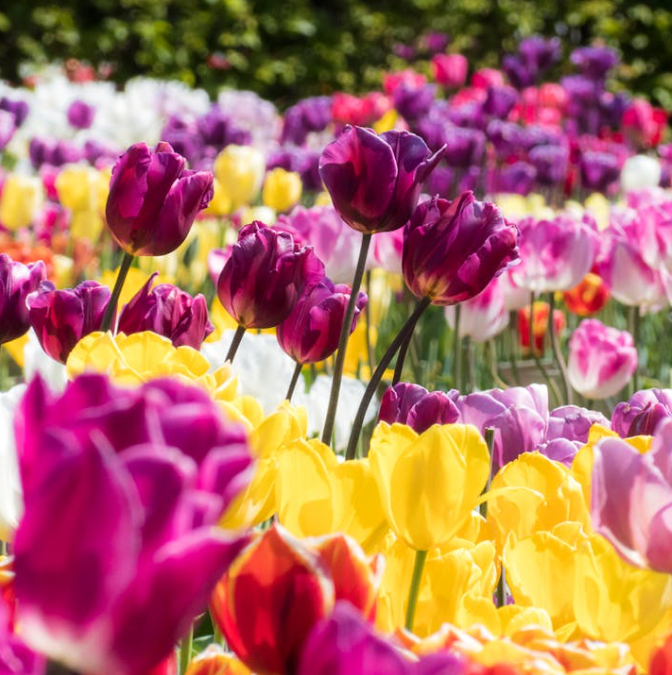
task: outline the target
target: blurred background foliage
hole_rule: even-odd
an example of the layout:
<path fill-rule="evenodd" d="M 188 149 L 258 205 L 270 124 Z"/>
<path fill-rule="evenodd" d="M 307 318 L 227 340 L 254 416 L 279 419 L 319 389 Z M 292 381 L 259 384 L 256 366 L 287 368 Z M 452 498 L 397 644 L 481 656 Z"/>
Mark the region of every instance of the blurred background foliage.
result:
<path fill-rule="evenodd" d="M 470 57 L 473 66 L 498 66 L 503 52 L 512 51 L 520 38 L 536 33 L 562 36 L 567 54 L 573 47 L 601 41 L 620 50 L 623 62 L 618 78 L 631 92 L 643 94 L 672 111 L 672 2 L 668 0 L 531 0 L 209 0 L 5 0 L 0 3 L 0 78 L 20 82 L 23 64 L 39 64 L 72 58 L 87 61 L 96 67 L 104 64 L 118 83 L 138 74 L 181 80 L 214 93 L 223 86 L 251 89 L 284 107 L 305 96 L 344 90 L 356 93 L 380 86 L 382 71 L 403 68 L 406 62 L 394 53 L 394 45 L 405 44 L 420 48 L 416 68 L 428 69 L 427 54 L 422 52 L 422 36 L 430 31 L 445 32 L 453 38 L 448 51 L 459 51 Z"/>

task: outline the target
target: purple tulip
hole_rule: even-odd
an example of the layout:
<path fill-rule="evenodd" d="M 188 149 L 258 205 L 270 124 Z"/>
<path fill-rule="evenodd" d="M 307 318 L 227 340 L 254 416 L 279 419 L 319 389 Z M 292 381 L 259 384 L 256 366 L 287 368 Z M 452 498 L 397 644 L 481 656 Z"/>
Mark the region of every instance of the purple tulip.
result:
<path fill-rule="evenodd" d="M 458 127 L 479 130 L 483 130 L 486 125 L 486 117 L 484 111 L 484 103 L 477 101 L 471 101 L 458 107 L 452 106 L 448 106 L 446 112 L 446 117 L 447 121 Z"/>
<path fill-rule="evenodd" d="M 164 255 L 174 250 L 186 239 L 197 213 L 207 206 L 213 195 L 213 177 L 211 173 L 185 170 L 185 159 L 173 151 L 169 144 L 161 141 L 153 152 L 144 142 L 133 145 L 120 157 L 114 167 L 106 209 L 107 222 L 114 239 L 124 251 L 132 255 L 147 256 Z"/>
<path fill-rule="evenodd" d="M 504 86 L 489 87 L 483 106 L 483 110 L 486 114 L 502 120 L 506 119 L 511 111 L 517 103 L 519 96 L 517 91 L 512 87 Z"/>
<path fill-rule="evenodd" d="M 22 100 L 12 100 L 3 96 L 0 100 L 0 109 L 9 113 L 13 116 L 16 127 L 21 127 L 23 124 L 29 113 L 29 106 L 27 102 Z"/>
<path fill-rule="evenodd" d="M 493 453 L 493 475 L 504 465 L 516 459 L 521 453 L 533 451 L 545 440 L 548 422 L 548 393 L 545 386 L 535 384 L 525 387 L 514 387 L 504 390 L 494 389 L 462 396 L 456 402 L 460 412 L 460 422 L 474 425 L 482 434 L 488 426 L 495 429 Z"/>
<path fill-rule="evenodd" d="M 536 74 L 542 74 L 560 60 L 562 53 L 562 44 L 559 37 L 555 37 L 546 39 L 537 35 L 533 35 L 521 41 L 518 50 L 522 59 L 530 71 Z"/>
<path fill-rule="evenodd" d="M 613 411 L 611 422 L 611 428 L 623 438 L 641 435 L 653 435 L 661 421 L 672 416 L 672 389 L 649 389 L 635 392 L 627 402 L 620 402 Z"/>
<path fill-rule="evenodd" d="M 564 182 L 567 174 L 569 162 L 569 150 L 564 146 L 547 145 L 547 146 L 540 145 L 531 149 L 529 153 L 529 160 L 536 170 L 537 174 L 537 180 L 540 185 L 550 186 L 557 185 Z"/>
<path fill-rule="evenodd" d="M 285 169 L 287 171 L 292 171 L 300 174 L 304 190 L 314 192 L 322 190 L 322 183 L 319 172 L 319 153 L 306 148 L 302 148 L 290 146 L 286 146 L 277 150 L 268 157 L 266 167 L 268 171 L 278 167 Z"/>
<path fill-rule="evenodd" d="M 0 672 L 4 675 L 46 675 L 47 669 L 46 661 L 43 656 L 38 654 L 25 645 L 25 643 L 16 635 L 0 630 Z M 0 610 L 0 620 L 4 620 L 5 618 Z"/>
<path fill-rule="evenodd" d="M 532 217 L 526 218 L 519 222 L 520 234 L 520 250 L 521 264 L 512 271 L 513 279 L 518 285 L 536 293 L 569 290 L 577 286 L 592 267 L 598 251 L 598 241 L 596 226 L 592 222 L 561 214 L 550 220 L 537 220 Z"/>
<path fill-rule="evenodd" d="M 46 267 L 42 261 L 26 265 L 22 263 L 13 261 L 8 255 L 3 253 L 0 257 L 0 345 L 13 340 L 25 334 L 30 329 L 30 321 L 26 300 L 29 294 L 33 293 L 46 278 Z"/>
<path fill-rule="evenodd" d="M 417 298 L 429 297 L 434 305 L 451 305 L 473 297 L 483 291 L 490 281 L 518 259 L 518 228 L 504 218 L 500 210 L 492 203 L 477 202 L 472 192 L 465 192 L 452 202 L 439 198 L 433 198 L 418 207 L 404 230 L 404 246 L 402 264 L 405 283 Z"/>
<path fill-rule="evenodd" d="M 382 399 L 378 420 L 390 424 L 399 423 L 408 425 L 420 435 L 434 424 L 450 424 L 458 421 L 459 411 L 454 401 L 458 393 L 454 391 L 447 394 L 440 391 L 429 392 L 421 385 L 406 383 L 398 383 L 392 387 L 388 388 Z"/>
<path fill-rule="evenodd" d="M 510 54 L 503 57 L 502 64 L 502 69 L 506 74 L 509 80 L 513 86 L 520 90 L 524 89 L 533 85 L 535 81 L 537 73 L 519 54 Z"/>
<path fill-rule="evenodd" d="M 332 355 L 337 349 L 341 329 L 350 297 L 350 287 L 346 285 L 334 285 L 329 278 L 325 277 L 301 296 L 289 316 L 277 326 L 277 340 L 284 351 L 299 364 L 317 363 Z M 350 332 L 355 329 L 358 316 L 367 303 L 367 295 L 361 291 L 358 296 Z"/>
<path fill-rule="evenodd" d="M 510 122 L 506 122 L 496 119 L 488 124 L 486 131 L 487 138 L 493 145 L 498 156 L 505 158 L 511 155 L 518 154 L 523 148 L 523 129 L 517 124 Z"/>
<path fill-rule="evenodd" d="M 613 154 L 602 152 L 585 152 L 581 158 L 580 164 L 581 178 L 582 185 L 588 190 L 606 193 L 609 188 L 620 176 L 620 168 L 618 158 Z"/>
<path fill-rule="evenodd" d="M 149 330 L 170 339 L 175 347 L 188 346 L 198 350 L 207 336 L 213 332 L 214 327 L 209 321 L 206 299 L 201 293 L 193 297 L 172 284 L 160 284 L 151 289 L 154 279 L 159 274 L 155 272 L 123 309 L 119 318 L 118 331 L 126 334 L 130 334 Z"/>
<path fill-rule="evenodd" d="M 394 89 L 393 97 L 394 107 L 405 120 L 412 122 L 426 115 L 433 103 L 436 95 L 436 87 L 432 85 L 426 85 L 419 87 L 410 86 L 402 84 Z"/>
<path fill-rule="evenodd" d="M 520 161 L 502 168 L 497 178 L 497 191 L 501 193 L 513 193 L 525 196 L 531 192 L 534 186 L 537 176 L 537 172 L 534 166 L 526 162 Z"/>
<path fill-rule="evenodd" d="M 591 495 L 591 513 L 593 526 L 597 532 L 606 538 L 629 564 L 666 573 L 672 573 L 672 456 L 672 422 L 667 420 L 658 427 L 651 451 L 643 455 L 622 439 L 608 438 L 598 443 L 594 449 Z"/>
<path fill-rule="evenodd" d="M 203 146 L 214 146 L 216 154 L 228 145 L 232 144 L 239 145 L 248 145 L 251 141 L 251 135 L 248 131 L 236 127 L 232 118 L 216 105 L 213 105 L 208 112 L 203 115 L 196 120 L 196 128 Z"/>
<path fill-rule="evenodd" d="M 286 111 L 283 120 L 283 128 L 281 138 L 281 144 L 291 143 L 299 146 L 304 144 L 309 132 L 319 132 L 324 130 L 332 120 L 331 98 L 327 96 L 321 96 L 304 99 Z"/>
<path fill-rule="evenodd" d="M 391 642 L 378 635 L 357 610 L 345 601 L 338 601 L 330 616 L 317 624 L 310 633 L 302 649 L 297 671 L 297 675 L 378 675 L 415 675 L 415 664 L 404 656 Z"/>
<path fill-rule="evenodd" d="M 14 542 L 17 618 L 23 639 L 34 649 L 76 671 L 95 674 L 144 675 L 169 655 L 198 614 L 204 611 L 213 588 L 246 541 L 245 537 L 229 535 L 217 527 L 218 519 L 250 478 L 251 456 L 242 430 L 228 423 L 205 390 L 174 380 L 157 380 L 133 389 L 118 389 L 103 375 L 84 375 L 69 384 L 62 396 L 52 396 L 38 377 L 30 385 L 16 412 L 15 431 L 25 508 Z"/>
<path fill-rule="evenodd" d="M 449 35 L 443 32 L 431 31 L 422 36 L 420 42 L 423 48 L 425 48 L 430 55 L 445 52 L 449 44 L 451 39 Z"/>
<path fill-rule="evenodd" d="M 246 328 L 268 328 L 276 326 L 289 316 L 303 293 L 319 282 L 324 276 L 324 267 L 310 247 L 302 247 L 295 243 L 291 233 L 273 230 L 257 220 L 240 230 L 238 242 L 234 245 L 217 283 L 218 296 L 224 307 L 238 323 Z"/>
<path fill-rule="evenodd" d="M 554 409 L 549 415 L 546 439 L 547 441 L 561 438 L 583 444 L 587 443 L 590 429 L 594 424 L 598 424 L 606 428 L 610 428 L 610 423 L 602 413 L 573 405 L 567 405 Z"/>
<path fill-rule="evenodd" d="M 572 53 L 570 59 L 573 64 L 577 66 L 583 75 L 593 80 L 600 81 L 606 77 L 609 71 L 619 63 L 619 58 L 615 50 L 608 47 L 589 47 L 576 48 Z"/>
<path fill-rule="evenodd" d="M 94 107 L 89 105 L 84 102 L 76 99 L 70 106 L 67 111 L 67 118 L 70 125 L 75 128 L 80 129 L 87 129 L 91 127 L 95 116 L 96 111 Z"/>
<path fill-rule="evenodd" d="M 585 319 L 573 333 L 569 343 L 568 375 L 571 386 L 580 394 L 591 399 L 603 399 L 617 394 L 629 381 L 637 367 L 638 355 L 632 337 L 627 331 L 622 331 L 606 326 L 596 319 Z"/>
<path fill-rule="evenodd" d="M 356 230 L 365 233 L 383 232 L 399 229 L 409 220 L 417 204 L 422 184 L 441 158 L 443 151 L 439 150 L 432 155 L 424 141 L 419 137 L 408 132 L 390 131 L 379 136 L 370 129 L 346 126 L 341 135 L 324 150 L 320 159 L 320 174 L 336 208 L 345 222 Z"/>
<path fill-rule="evenodd" d="M 84 337 L 92 332 L 100 330 L 102 319 L 110 299 L 111 293 L 109 288 L 94 281 L 85 281 L 73 289 L 56 290 L 51 282 L 45 281 L 27 299 L 30 324 L 34 330 L 43 349 L 53 359 L 65 363 L 74 346 Z"/>
<path fill-rule="evenodd" d="M 466 168 L 473 165 L 477 165 L 481 162 L 485 148 L 485 137 L 484 133 L 478 130 L 458 127 L 445 128 L 445 142 L 446 146 L 445 157 L 446 162 L 450 167 Z"/>

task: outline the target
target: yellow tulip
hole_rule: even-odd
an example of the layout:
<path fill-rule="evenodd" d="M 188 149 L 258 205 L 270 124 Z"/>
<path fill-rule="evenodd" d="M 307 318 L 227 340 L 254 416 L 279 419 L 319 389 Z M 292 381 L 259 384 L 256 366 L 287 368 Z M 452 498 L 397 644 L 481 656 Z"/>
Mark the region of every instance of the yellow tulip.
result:
<path fill-rule="evenodd" d="M 42 182 L 39 177 L 26 176 L 19 174 L 10 174 L 4 183 L 0 195 L 0 223 L 10 230 L 15 230 L 29 226 L 34 221 L 42 206 L 44 199 L 44 192 Z"/>
<path fill-rule="evenodd" d="M 256 197 L 261 187 L 265 171 L 265 162 L 263 154 L 258 150 L 249 146 L 228 145 L 215 159 L 213 170 L 221 188 L 222 198 L 228 200 L 232 212 L 244 205 L 250 204 Z"/>
<path fill-rule="evenodd" d="M 277 219 L 277 215 L 274 209 L 269 206 L 263 205 L 259 205 L 255 206 L 245 206 L 240 209 L 240 221 L 244 224 L 250 223 L 256 220 L 260 221 L 267 225 L 271 225 L 275 223 Z"/>
<path fill-rule="evenodd" d="M 381 496 L 384 510 L 390 525 L 397 535 L 414 549 L 424 551 L 447 543 L 472 511 L 487 481 L 490 470 L 489 454 L 485 442 L 474 426 L 465 425 L 436 425 L 419 435 L 406 425 L 379 423 L 371 439 L 370 462 Z"/>
<path fill-rule="evenodd" d="M 70 164 L 61 169 L 55 181 L 55 186 L 60 203 L 65 207 L 74 212 L 97 212 L 98 210 L 101 176 L 100 172 L 89 166 L 78 164 Z"/>
<path fill-rule="evenodd" d="M 377 134 L 381 134 L 387 131 L 394 129 L 398 116 L 397 111 L 393 108 L 391 108 L 377 121 L 372 125 Z"/>
<path fill-rule="evenodd" d="M 302 193 L 302 183 L 300 173 L 288 171 L 280 167 L 278 167 L 268 172 L 263 186 L 262 199 L 264 204 L 278 212 L 283 212 L 288 210 L 300 201 Z"/>
<path fill-rule="evenodd" d="M 231 213 L 232 209 L 229 197 L 222 187 L 218 179 L 216 177 L 213 182 L 213 198 L 208 206 L 203 213 L 209 216 L 221 217 Z"/>
<path fill-rule="evenodd" d="M 252 675 L 251 671 L 234 655 L 225 651 L 219 644 L 211 644 L 191 661 L 184 675 Z"/>

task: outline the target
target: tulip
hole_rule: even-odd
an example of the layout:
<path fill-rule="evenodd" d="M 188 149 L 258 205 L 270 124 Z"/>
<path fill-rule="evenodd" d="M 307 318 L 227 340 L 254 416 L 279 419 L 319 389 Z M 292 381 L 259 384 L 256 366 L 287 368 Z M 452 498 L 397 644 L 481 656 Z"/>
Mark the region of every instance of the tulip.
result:
<path fill-rule="evenodd" d="M 27 227 L 34 222 L 42 207 L 44 200 L 44 191 L 41 180 L 37 177 L 24 176 L 17 173 L 12 173 L 4 180 L 0 194 L 0 224 L 10 230 L 16 230 Z"/>
<path fill-rule="evenodd" d="M 293 537 L 281 527 L 273 526 L 258 537 L 245 549 L 218 583 L 211 600 L 211 612 L 229 646 L 242 662 L 254 672 L 277 675 L 295 672 L 302 648 L 313 626 L 328 615 L 334 604 L 335 590 L 320 555 Z"/>
<path fill-rule="evenodd" d="M 598 152 L 585 152 L 582 157 L 580 163 L 581 179 L 582 186 L 589 190 L 606 193 L 611 185 L 616 181 L 620 174 L 620 169 L 618 158 L 614 155 L 608 153 Z"/>
<path fill-rule="evenodd" d="M 9 113 L 0 109 L 0 151 L 4 150 L 12 139 L 17 129 L 13 116 Z"/>
<path fill-rule="evenodd" d="M 432 58 L 431 63 L 434 79 L 441 85 L 447 88 L 458 88 L 464 85 L 467 77 L 468 65 L 468 60 L 462 54 L 437 54 Z"/>
<path fill-rule="evenodd" d="M 622 438 L 644 435 L 653 435 L 662 420 L 672 416 L 672 389 L 659 389 L 642 390 L 634 393 L 627 402 L 620 402 L 613 411 L 611 422 L 611 428 Z"/>
<path fill-rule="evenodd" d="M 94 107 L 89 105 L 84 102 L 76 99 L 69 107 L 66 114 L 69 124 L 76 129 L 87 129 L 92 126 L 96 111 Z"/>
<path fill-rule="evenodd" d="M 29 114 L 29 106 L 27 102 L 22 100 L 14 100 L 10 99 L 3 95 L 0 99 L 0 109 L 9 113 L 13 116 L 17 127 L 21 127 Z"/>
<path fill-rule="evenodd" d="M 440 391 L 429 392 L 422 386 L 415 384 L 399 383 L 387 389 L 381 403 L 379 421 L 391 424 L 398 423 L 410 426 L 416 433 L 421 434 L 435 424 L 444 425 L 458 421 L 459 411 L 451 395 Z"/>
<path fill-rule="evenodd" d="M 263 204 L 279 212 L 287 211 L 301 200 L 302 189 L 302 184 L 301 177 L 298 173 L 291 171 L 286 171 L 279 167 L 270 171 L 267 175 L 264 184 L 262 194 Z"/>
<path fill-rule="evenodd" d="M 219 408 L 203 390 L 167 378 L 132 390 L 116 389 L 103 375 L 86 375 L 72 382 L 61 397 L 52 396 L 38 378 L 31 383 L 21 402 L 15 425 L 25 510 L 14 541 L 17 618 L 27 645 L 76 671 L 95 674 L 142 675 L 171 654 L 175 644 L 202 611 L 215 584 L 245 542 L 245 537 L 231 536 L 214 527 L 224 510 L 249 478 L 250 456 L 242 430 L 224 422 Z"/>
<path fill-rule="evenodd" d="M 643 155 L 635 155 L 627 159 L 622 167 L 620 177 L 622 190 L 626 192 L 648 188 L 654 188 L 659 185 L 662 171 L 660 161 L 654 158 Z"/>
<path fill-rule="evenodd" d="M 146 283 L 122 310 L 119 318 L 118 331 L 129 334 L 150 330 L 169 339 L 175 347 L 186 345 L 198 350 L 206 337 L 213 332 L 214 327 L 209 321 L 206 301 L 203 295 L 199 294 L 194 297 L 171 284 L 160 284 L 151 289 L 153 282 L 158 273 L 154 273 Z"/>
<path fill-rule="evenodd" d="M 298 246 L 289 233 L 277 231 L 256 220 L 240 230 L 238 241 L 233 247 L 231 254 L 222 271 L 217 284 L 217 293 L 222 304 L 241 327 L 248 328 L 269 328 L 277 325 L 288 318 L 305 289 L 309 289 L 324 277 L 324 268 L 310 248 Z"/>
<path fill-rule="evenodd" d="M 251 675 L 249 669 L 232 654 L 225 651 L 219 644 L 211 643 L 197 656 L 193 659 L 189 665 L 185 675 Z"/>
<path fill-rule="evenodd" d="M 537 179 L 540 184 L 546 186 L 553 186 L 563 183 L 567 175 L 569 158 L 569 152 L 567 148 L 563 146 L 551 145 L 540 145 L 529 151 L 529 162 L 535 167 L 537 174 Z"/>
<path fill-rule="evenodd" d="M 574 49 L 569 60 L 578 67 L 582 74 L 595 80 L 603 80 L 611 69 L 619 63 L 619 58 L 616 52 L 611 48 L 603 46 L 595 47 L 590 46 Z"/>
<path fill-rule="evenodd" d="M 345 222 L 356 230 L 368 234 L 395 230 L 403 226 L 411 216 L 417 204 L 423 182 L 438 163 L 443 153 L 441 149 L 432 155 L 423 140 L 416 135 L 406 132 L 391 131 L 378 135 L 370 129 L 347 126 L 337 139 L 325 148 L 320 159 L 320 174 L 336 208 Z"/>
<path fill-rule="evenodd" d="M 26 304 L 26 300 L 29 294 L 33 293 L 46 278 L 46 269 L 44 263 L 40 261 L 26 265 L 22 263 L 13 261 L 7 254 L 1 253 L 0 258 L 0 346 L 25 334 L 30 327 L 29 312 Z"/>
<path fill-rule="evenodd" d="M 474 72 L 471 78 L 472 86 L 476 89 L 482 89 L 486 90 L 491 87 L 504 85 L 504 78 L 501 71 L 491 68 L 483 68 Z"/>
<path fill-rule="evenodd" d="M 265 162 L 263 154 L 258 150 L 249 146 L 229 145 L 215 158 L 213 170 L 223 192 L 231 206 L 231 211 L 235 211 L 241 207 L 252 203 L 262 186 L 265 170 Z"/>
<path fill-rule="evenodd" d="M 412 662 L 393 646 L 391 642 L 376 634 L 354 609 L 344 602 L 338 602 L 330 616 L 317 624 L 310 633 L 301 651 L 297 675 L 378 675 L 384 673 L 388 675 L 412 675 L 416 672 Z"/>
<path fill-rule="evenodd" d="M 53 359 L 65 364 L 71 351 L 82 338 L 100 329 L 104 313 L 110 300 L 110 289 L 94 281 L 85 281 L 74 289 L 56 290 L 51 282 L 43 282 L 37 291 L 28 296 L 27 301 L 30 322 L 44 351 Z"/>
<path fill-rule="evenodd" d="M 589 316 L 598 312 L 605 306 L 609 298 L 609 291 L 600 277 L 596 273 L 589 272 L 581 281 L 577 286 L 563 293 L 563 299 L 566 306 L 569 311 L 582 317 Z"/>
<path fill-rule="evenodd" d="M 516 226 L 508 222 L 494 204 L 478 202 L 470 191 L 451 202 L 436 197 L 420 205 L 404 230 L 404 247 L 402 264 L 405 283 L 417 298 L 429 298 L 434 305 L 452 305 L 476 296 L 484 290 L 491 280 L 518 259 L 518 230 Z"/>
<path fill-rule="evenodd" d="M 21 490 L 13 428 L 14 412 L 25 390 L 25 385 L 21 384 L 13 387 L 8 391 L 0 393 L 0 540 L 7 542 L 13 540 L 13 536 L 21 516 L 23 507 L 21 495 Z M 0 608 L 2 604 L 2 597 L 4 593 L 2 574 L 2 567 L 0 564 Z"/>
<path fill-rule="evenodd" d="M 637 367 L 638 357 L 632 336 L 627 332 L 604 326 L 600 321 L 593 319 L 585 319 L 573 333 L 569 343 L 569 352 L 568 373 L 570 382 L 573 388 L 582 395 L 591 399 L 603 399 L 615 395 L 629 382 Z"/>
<path fill-rule="evenodd" d="M 429 111 L 435 99 L 436 89 L 435 85 L 422 85 L 418 87 L 402 84 L 395 89 L 393 96 L 394 107 L 403 118 L 409 123 L 413 123 L 426 115 Z"/>
<path fill-rule="evenodd" d="M 550 308 L 547 302 L 534 302 L 534 319 L 533 330 L 534 348 L 537 354 L 543 353 L 548 325 Z M 530 351 L 530 305 L 518 311 L 518 330 L 521 346 L 526 350 Z M 554 310 L 553 315 L 554 327 L 556 334 L 560 334 L 565 329 L 566 321 L 564 314 L 561 310 Z"/>

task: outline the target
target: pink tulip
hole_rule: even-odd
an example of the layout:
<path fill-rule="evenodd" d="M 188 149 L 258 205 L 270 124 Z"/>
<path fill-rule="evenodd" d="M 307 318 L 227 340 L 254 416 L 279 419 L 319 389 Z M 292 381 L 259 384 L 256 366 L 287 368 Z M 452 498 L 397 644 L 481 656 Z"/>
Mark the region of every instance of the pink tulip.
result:
<path fill-rule="evenodd" d="M 570 350 L 568 367 L 570 384 L 580 394 L 591 399 L 603 399 L 617 394 L 629 381 L 636 369 L 638 358 L 632 336 L 626 331 L 622 331 L 606 326 L 596 319 L 585 319 L 574 332 L 569 343 Z"/>
<path fill-rule="evenodd" d="M 490 68 L 483 68 L 473 73 L 471 80 L 472 87 L 479 89 L 487 89 L 494 86 L 504 86 L 504 78 L 502 72 L 498 70 Z"/>
<path fill-rule="evenodd" d="M 478 343 L 485 342 L 501 332 L 509 324 L 509 315 L 505 305 L 504 289 L 499 279 L 495 278 L 479 295 L 460 304 L 459 337 L 469 337 L 473 341 Z M 446 319 L 451 328 L 455 328 L 455 309 L 452 305 L 445 308 Z"/>
<path fill-rule="evenodd" d="M 463 86 L 466 80 L 468 68 L 468 61 L 462 54 L 438 54 L 433 57 L 431 62 L 433 75 L 436 82 L 445 87 L 450 88 L 457 88 Z"/>

